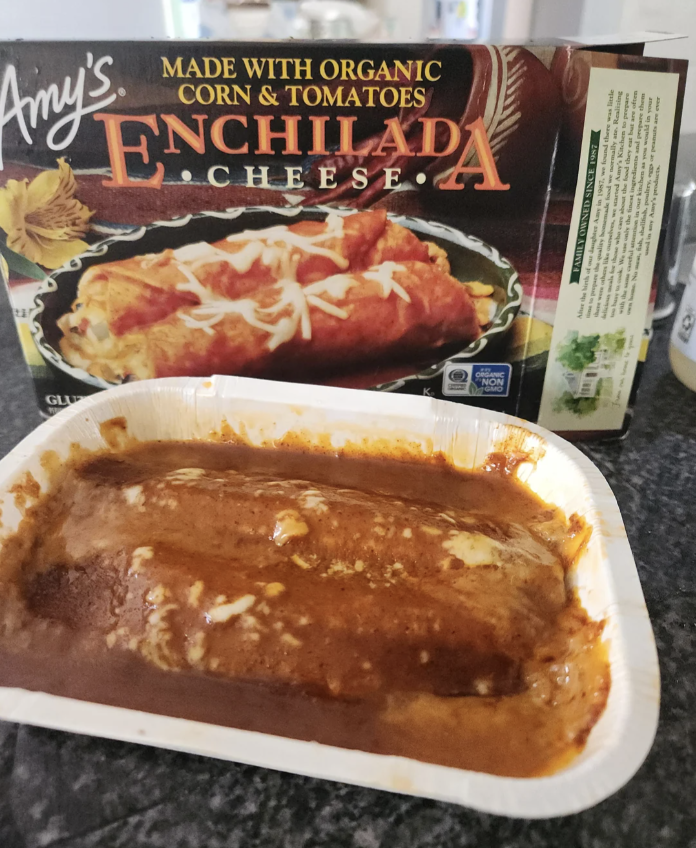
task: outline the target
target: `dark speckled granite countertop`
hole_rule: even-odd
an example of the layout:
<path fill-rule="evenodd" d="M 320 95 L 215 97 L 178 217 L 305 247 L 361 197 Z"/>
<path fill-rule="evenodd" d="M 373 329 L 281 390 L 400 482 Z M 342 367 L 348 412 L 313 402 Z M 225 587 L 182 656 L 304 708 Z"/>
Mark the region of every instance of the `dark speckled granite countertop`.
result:
<path fill-rule="evenodd" d="M 151 848 L 272 848 L 456 848 L 507 848 L 569 845 L 590 848 L 696 846 L 696 444 L 696 398 L 671 375 L 667 358 L 667 327 L 657 332 L 641 388 L 634 426 L 625 441 L 584 448 L 608 478 L 621 506 L 657 639 L 662 676 L 662 709 L 657 739 L 649 757 L 635 778 L 611 799 L 582 814 L 556 820 L 529 822 L 484 815 L 451 805 L 336 784 L 167 751 L 0 722 L 0 848 Z M 0 289 L 0 454 L 4 454 L 40 421 L 7 306 Z"/>

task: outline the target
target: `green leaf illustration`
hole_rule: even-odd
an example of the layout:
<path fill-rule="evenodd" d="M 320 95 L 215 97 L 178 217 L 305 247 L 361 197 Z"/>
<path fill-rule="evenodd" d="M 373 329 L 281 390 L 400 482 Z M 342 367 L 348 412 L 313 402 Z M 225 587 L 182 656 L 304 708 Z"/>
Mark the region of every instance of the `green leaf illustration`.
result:
<path fill-rule="evenodd" d="M 566 391 L 554 402 L 554 411 L 559 413 L 566 411 L 570 412 L 581 417 L 588 415 L 596 411 L 599 405 L 599 396 L 589 397 L 583 397 L 575 398 L 571 393 Z"/>
<path fill-rule="evenodd" d="M 614 333 L 608 333 L 601 336 L 600 345 L 612 354 L 617 355 L 623 352 L 626 344 L 625 330 L 622 328 Z"/>
<path fill-rule="evenodd" d="M 599 346 L 600 338 L 599 334 L 580 336 L 576 330 L 567 335 L 564 343 L 560 345 L 558 349 L 557 360 L 571 371 L 579 372 L 594 362 L 596 350 Z"/>
<path fill-rule="evenodd" d="M 23 256 L 7 247 L 6 242 L 6 234 L 0 231 L 0 252 L 5 259 L 10 270 L 23 277 L 40 281 L 46 278 L 46 274 L 40 267 Z"/>

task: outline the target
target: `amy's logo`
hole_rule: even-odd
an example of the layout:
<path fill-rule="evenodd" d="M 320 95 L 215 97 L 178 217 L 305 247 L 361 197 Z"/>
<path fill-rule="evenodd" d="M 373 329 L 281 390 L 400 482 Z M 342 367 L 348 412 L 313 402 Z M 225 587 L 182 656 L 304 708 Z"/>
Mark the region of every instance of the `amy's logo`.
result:
<path fill-rule="evenodd" d="M 2 151 L 4 127 L 15 120 L 26 143 L 30 145 L 35 141 L 31 132 L 36 130 L 39 120 L 50 121 L 53 116 L 59 118 L 49 126 L 46 135 L 46 144 L 52 150 L 63 150 L 73 141 L 79 129 L 82 117 L 110 105 L 117 97 L 116 92 L 110 93 L 111 82 L 105 71 L 114 61 L 108 54 L 95 60 L 93 53 L 87 52 L 85 65 L 80 67 L 74 76 L 66 76 L 62 81 L 51 83 L 45 88 L 39 89 L 32 95 L 20 92 L 16 66 L 6 65 L 0 89 L 0 171 L 3 167 Z"/>

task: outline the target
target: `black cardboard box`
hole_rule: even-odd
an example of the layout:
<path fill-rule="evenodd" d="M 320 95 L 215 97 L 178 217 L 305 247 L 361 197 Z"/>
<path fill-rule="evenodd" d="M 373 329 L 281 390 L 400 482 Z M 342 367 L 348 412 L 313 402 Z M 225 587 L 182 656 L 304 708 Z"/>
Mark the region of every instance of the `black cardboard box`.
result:
<path fill-rule="evenodd" d="M 0 43 L 0 250 L 21 341 L 43 413 L 50 415 L 86 394 L 135 378 L 222 373 L 422 394 L 507 411 L 576 437 L 625 431 L 649 335 L 651 290 L 674 168 L 686 62 L 639 56 L 634 46 L 589 49 L 570 44 L 522 47 L 457 44 L 219 43 L 204 42 Z"/>

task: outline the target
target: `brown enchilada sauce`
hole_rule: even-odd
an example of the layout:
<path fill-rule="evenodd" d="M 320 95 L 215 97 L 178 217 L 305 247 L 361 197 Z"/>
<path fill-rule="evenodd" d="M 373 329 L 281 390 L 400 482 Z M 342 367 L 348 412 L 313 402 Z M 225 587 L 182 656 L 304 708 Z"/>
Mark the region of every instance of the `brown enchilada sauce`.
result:
<path fill-rule="evenodd" d="M 53 493 L 31 508 L 0 563 L 3 583 L 0 682 L 104 703 L 499 774 L 522 776 L 549 773 L 580 750 L 606 703 L 610 676 L 597 622 L 591 622 L 567 587 L 567 572 L 587 535 L 578 519 L 569 521 L 516 481 L 505 463 L 492 461 L 483 472 L 461 474 L 438 462 L 407 462 L 394 459 L 341 458 L 281 450 L 263 451 L 232 444 L 148 443 L 129 450 L 94 456 L 71 467 Z"/>

